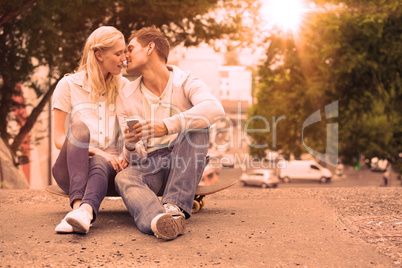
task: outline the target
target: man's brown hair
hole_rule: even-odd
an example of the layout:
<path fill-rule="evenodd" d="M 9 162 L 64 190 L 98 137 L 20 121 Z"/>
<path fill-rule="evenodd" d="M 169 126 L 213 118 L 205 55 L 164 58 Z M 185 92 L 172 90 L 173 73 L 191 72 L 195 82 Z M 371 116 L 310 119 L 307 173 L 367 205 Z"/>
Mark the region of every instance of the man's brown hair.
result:
<path fill-rule="evenodd" d="M 154 26 L 150 27 L 145 27 L 137 31 L 133 31 L 131 35 L 128 40 L 128 42 L 129 42 L 135 38 L 139 44 L 143 47 L 147 46 L 150 42 L 154 43 L 157 54 L 160 58 L 165 60 L 165 63 L 167 63 L 170 47 L 166 37 L 165 37 L 161 31 Z"/>

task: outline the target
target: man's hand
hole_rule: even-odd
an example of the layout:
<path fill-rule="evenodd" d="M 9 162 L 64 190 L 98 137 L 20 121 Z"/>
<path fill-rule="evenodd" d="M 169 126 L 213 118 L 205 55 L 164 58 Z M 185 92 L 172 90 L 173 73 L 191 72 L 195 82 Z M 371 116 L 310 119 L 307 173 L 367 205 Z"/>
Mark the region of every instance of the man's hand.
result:
<path fill-rule="evenodd" d="M 134 150 L 133 149 L 135 145 L 139 140 L 140 139 L 136 138 L 136 133 L 133 131 L 129 131 L 129 127 L 126 127 L 124 131 L 123 130 L 124 135 L 124 139 L 126 146 L 127 149 L 132 150 Z"/>
<path fill-rule="evenodd" d="M 147 120 L 141 121 L 133 127 L 134 131 L 132 132 L 136 132 L 135 138 L 138 140 L 153 138 L 161 137 L 167 135 L 168 131 L 166 126 L 162 120 L 161 119 L 149 120 L 151 119 Z"/>
<path fill-rule="evenodd" d="M 123 134 L 124 132 L 124 138 L 126 147 L 128 150 L 132 150 L 135 148 L 135 144 L 140 140 L 137 136 L 141 133 L 142 128 L 142 124 L 146 124 L 146 121 L 144 120 L 142 121 L 140 121 L 134 124 L 131 131 L 130 132 L 130 128 L 128 126 L 124 129 Z"/>
<path fill-rule="evenodd" d="M 162 120 L 161 119 L 158 119 L 154 120 L 153 124 L 151 124 L 150 131 L 151 138 L 152 137 L 162 137 L 168 134 L 168 130 L 166 126 Z"/>
<path fill-rule="evenodd" d="M 129 127 L 126 127 L 124 131 L 124 137 L 127 150 L 134 150 L 136 143 L 140 140 L 147 140 L 151 138 L 155 138 L 164 136 L 168 134 L 167 127 L 161 119 L 149 120 L 142 120 L 133 125 L 133 131 L 129 131 Z"/>

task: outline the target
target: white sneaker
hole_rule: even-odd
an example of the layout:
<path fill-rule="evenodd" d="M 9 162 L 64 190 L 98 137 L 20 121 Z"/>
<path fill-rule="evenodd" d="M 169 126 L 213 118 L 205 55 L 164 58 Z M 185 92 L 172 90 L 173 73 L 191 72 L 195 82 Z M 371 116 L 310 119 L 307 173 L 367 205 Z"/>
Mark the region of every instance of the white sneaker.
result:
<path fill-rule="evenodd" d="M 73 227 L 69 224 L 66 222 L 66 218 L 65 218 L 56 226 L 55 231 L 58 233 L 72 233 L 73 231 Z"/>
<path fill-rule="evenodd" d="M 184 234 L 185 226 L 185 218 L 182 216 L 172 216 L 171 214 L 167 213 L 163 213 L 158 215 L 152 220 L 151 224 L 151 228 L 157 238 L 160 238 L 166 240 L 170 240 L 174 239 L 178 236 Z"/>
<path fill-rule="evenodd" d="M 70 212 L 66 215 L 66 219 L 67 223 L 71 225 L 73 229 L 74 232 L 84 234 L 88 233 L 93 217 L 91 216 L 89 212 L 82 208 L 80 208 Z"/>
<path fill-rule="evenodd" d="M 173 216 L 182 216 L 185 220 L 185 215 L 179 207 L 175 205 L 170 203 L 167 203 L 163 205 L 165 207 L 166 213 L 171 214 Z"/>

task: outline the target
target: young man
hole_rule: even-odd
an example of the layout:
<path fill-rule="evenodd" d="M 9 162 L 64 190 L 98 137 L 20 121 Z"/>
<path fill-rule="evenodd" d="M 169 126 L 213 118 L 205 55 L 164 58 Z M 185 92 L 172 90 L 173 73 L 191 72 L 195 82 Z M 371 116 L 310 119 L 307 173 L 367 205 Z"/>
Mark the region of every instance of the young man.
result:
<path fill-rule="evenodd" d="M 140 76 L 137 80 L 127 84 L 120 92 L 116 104 L 120 126 L 124 133 L 125 143 L 125 155 L 130 167 L 120 172 L 116 178 L 116 187 L 140 231 L 149 234 L 153 234 L 159 238 L 170 240 L 184 233 L 185 219 L 190 218 L 195 191 L 203 172 L 209 141 L 208 127 L 224 115 L 224 110 L 220 103 L 210 92 L 209 88 L 199 79 L 186 73 L 174 66 L 166 66 L 170 47 L 168 41 L 160 31 L 152 26 L 139 30 L 130 37 L 126 55 L 127 61 L 127 73 Z M 138 119 L 129 128 L 126 119 Z M 157 196 L 162 196 L 161 200 Z"/>

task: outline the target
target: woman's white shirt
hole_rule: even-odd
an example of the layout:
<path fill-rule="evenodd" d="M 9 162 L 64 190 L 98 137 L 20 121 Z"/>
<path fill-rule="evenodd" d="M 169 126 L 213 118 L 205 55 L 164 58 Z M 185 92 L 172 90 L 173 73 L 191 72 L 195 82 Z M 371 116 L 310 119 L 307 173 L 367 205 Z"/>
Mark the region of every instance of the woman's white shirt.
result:
<path fill-rule="evenodd" d="M 116 104 L 107 104 L 106 96 L 102 96 L 96 103 L 92 102 L 90 98 L 90 90 L 86 84 L 86 79 L 85 70 L 74 74 L 67 75 L 61 79 L 57 85 L 53 94 L 52 108 L 61 110 L 69 114 L 66 118 L 66 120 L 70 120 L 70 123 L 76 120 L 80 120 L 86 124 L 89 129 L 91 138 L 90 143 L 90 148 L 97 148 L 108 151 L 109 153 L 118 154 L 117 138 L 118 136 L 118 122 L 116 116 Z M 120 90 L 128 81 L 125 77 L 121 77 Z"/>

